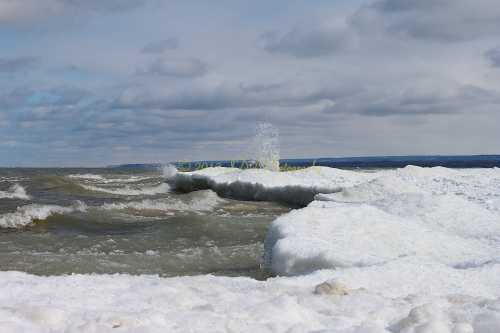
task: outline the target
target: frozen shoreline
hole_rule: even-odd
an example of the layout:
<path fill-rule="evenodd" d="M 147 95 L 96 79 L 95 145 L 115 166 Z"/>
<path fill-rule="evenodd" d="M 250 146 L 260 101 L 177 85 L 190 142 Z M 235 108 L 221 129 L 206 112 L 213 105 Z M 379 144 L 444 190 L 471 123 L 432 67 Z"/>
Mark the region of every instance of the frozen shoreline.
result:
<path fill-rule="evenodd" d="M 167 180 L 168 184 L 176 190 L 183 192 L 189 192 L 198 190 L 211 189 L 221 196 L 240 200 L 257 201 L 271 201 L 300 206 L 305 206 L 314 200 L 315 196 L 321 193 L 325 194 L 339 192 L 343 187 L 359 184 L 372 178 L 372 174 L 341 170 L 325 167 L 312 167 L 300 170 L 287 172 L 275 172 L 262 169 L 244 169 L 215 167 L 192 172 L 182 172 L 170 174 Z"/>
<path fill-rule="evenodd" d="M 293 278 L 276 278 L 261 282 L 247 278 L 237 278 L 206 276 L 171 278 L 161 278 L 153 276 L 103 275 L 81 275 L 41 277 L 15 272 L 0 272 L 0 325 L 5 332 L 304 332 L 318 331 L 380 333 L 385 332 L 452 332 L 456 333 L 473 332 L 483 333 L 498 332 L 500 328 L 500 299 L 482 295 L 496 289 L 469 287 L 470 294 L 445 293 L 450 287 L 443 289 L 441 293 L 430 293 L 406 294 L 403 289 L 399 291 L 403 296 L 391 295 L 391 281 L 378 281 L 386 286 L 362 288 L 331 280 L 332 271 L 320 271 L 315 274 Z M 494 279 L 500 271 L 497 267 L 490 277 Z M 377 278 L 364 276 L 371 281 Z"/>
<path fill-rule="evenodd" d="M 297 332 L 322 331 L 379 333 L 383 332 L 418 333 L 447 332 L 458 333 L 479 332 L 500 332 L 500 169 L 459 170 L 411 167 L 368 173 L 316 167 L 298 171 L 277 173 L 263 170 L 242 170 L 226 168 L 212 168 L 190 173 L 170 173 L 167 182 L 175 189 L 186 192 L 210 188 L 222 196 L 250 200 L 271 200 L 307 207 L 294 210 L 278 218 L 271 224 L 265 243 L 265 264 L 268 269 L 281 276 L 263 281 L 241 278 L 205 276 L 170 278 L 122 275 L 82 275 L 39 277 L 17 272 L 0 272 L 0 323 L 7 331 L 18 332 L 166 332 Z"/>

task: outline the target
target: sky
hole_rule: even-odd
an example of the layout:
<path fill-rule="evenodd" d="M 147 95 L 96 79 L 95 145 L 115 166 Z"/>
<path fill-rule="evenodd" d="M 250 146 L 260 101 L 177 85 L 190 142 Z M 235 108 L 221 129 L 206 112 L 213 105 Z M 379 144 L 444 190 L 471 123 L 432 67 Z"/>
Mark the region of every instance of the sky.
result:
<path fill-rule="evenodd" d="M 500 2 L 496 0 L 266 0 L 243 1 L 235 0 L 200 1 L 189 0 L 0 0 L 0 166 L 101 166 L 114 164 L 252 158 L 250 147 L 257 123 L 270 122 L 280 131 L 281 157 L 288 158 L 352 156 L 439 154 L 496 154 L 500 140 Z"/>

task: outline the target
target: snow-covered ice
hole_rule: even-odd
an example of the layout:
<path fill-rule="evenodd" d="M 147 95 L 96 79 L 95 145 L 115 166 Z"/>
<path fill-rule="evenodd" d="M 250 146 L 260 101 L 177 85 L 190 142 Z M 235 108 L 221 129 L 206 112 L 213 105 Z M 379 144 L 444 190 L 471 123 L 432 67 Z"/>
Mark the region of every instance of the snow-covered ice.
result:
<path fill-rule="evenodd" d="M 222 196 L 243 200 L 270 201 L 282 202 L 301 206 L 306 205 L 313 200 L 315 195 L 321 193 L 331 193 L 340 191 L 342 187 L 355 185 L 372 178 L 372 174 L 322 167 L 315 167 L 289 172 L 275 172 L 263 169 L 243 169 L 215 167 L 192 172 L 174 173 L 170 171 L 167 181 L 171 186 L 177 190 L 188 192 L 201 189 L 211 189 Z"/>
<path fill-rule="evenodd" d="M 237 278 L 206 276 L 173 278 L 166 279 L 152 276 L 102 275 L 80 275 L 49 277 L 38 277 L 16 272 L 2 272 L 0 276 L 0 326 L 4 332 L 225 332 L 363 332 L 371 333 L 408 332 L 436 333 L 445 332 L 473 332 L 484 333 L 497 332 L 500 328 L 500 299 L 480 296 L 485 286 L 477 286 L 477 292 L 470 295 L 431 295 L 425 294 L 391 297 L 384 294 L 383 290 L 354 288 L 348 284 L 333 280 L 321 280 L 322 276 L 315 275 L 298 278 L 277 278 L 262 282 L 246 278 Z"/>

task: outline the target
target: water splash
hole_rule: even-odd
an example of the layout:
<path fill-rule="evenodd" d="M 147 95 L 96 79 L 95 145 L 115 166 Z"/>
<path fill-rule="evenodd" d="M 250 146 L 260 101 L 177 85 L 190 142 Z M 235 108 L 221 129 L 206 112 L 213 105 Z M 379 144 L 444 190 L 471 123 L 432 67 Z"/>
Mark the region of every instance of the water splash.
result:
<path fill-rule="evenodd" d="M 270 123 L 259 123 L 256 127 L 256 132 L 254 140 L 254 157 L 258 167 L 273 171 L 279 171 L 280 146 L 279 143 L 279 130 Z"/>

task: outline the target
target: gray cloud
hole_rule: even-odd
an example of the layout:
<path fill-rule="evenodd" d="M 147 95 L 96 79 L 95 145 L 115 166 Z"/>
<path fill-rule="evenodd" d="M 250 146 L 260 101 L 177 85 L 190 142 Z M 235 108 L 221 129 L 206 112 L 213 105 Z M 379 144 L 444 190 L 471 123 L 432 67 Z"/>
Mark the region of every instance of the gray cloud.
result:
<path fill-rule="evenodd" d="M 219 84 L 206 86 L 190 85 L 186 88 L 173 88 L 145 86 L 134 86 L 127 88 L 114 103 L 114 107 L 130 109 L 136 108 L 141 109 L 184 110 L 222 110 L 232 108 L 252 108 L 266 106 L 294 106 L 307 105 L 325 99 L 333 99 L 339 96 L 348 96 L 359 90 L 360 86 L 353 86 L 349 83 L 327 83 L 321 82 L 313 86 L 308 86 L 298 82 L 258 84 L 248 84 L 236 82 L 227 82 Z"/>
<path fill-rule="evenodd" d="M 83 14 L 92 12 L 109 13 L 116 13 L 134 9 L 147 3 L 150 0 L 24 0 L 20 1 L 12 0 L 0 0 L 0 23 L 29 23 L 47 19 L 52 17 L 68 15 Z"/>
<path fill-rule="evenodd" d="M 204 75 L 207 72 L 208 68 L 207 64 L 198 59 L 194 58 L 184 59 L 171 59 L 166 57 L 162 57 L 157 59 L 143 69 L 139 69 L 138 72 L 140 74 L 144 74 L 175 77 L 182 78 L 192 78 Z"/>
<path fill-rule="evenodd" d="M 500 67 L 500 47 L 496 48 L 494 48 L 487 51 L 486 51 L 484 55 L 493 67 Z"/>
<path fill-rule="evenodd" d="M 116 12 L 128 10 L 136 8 L 142 6 L 147 3 L 148 0 L 57 0 L 65 6 L 77 8 L 85 10 L 101 11 L 106 12 Z"/>
<path fill-rule="evenodd" d="M 296 26 L 292 29 L 284 34 L 280 34 L 275 31 L 267 32 L 261 36 L 265 50 L 275 53 L 287 54 L 301 58 L 317 57 L 327 55 L 346 48 L 352 43 L 353 36 L 349 30 L 335 26 L 329 26 L 325 24 L 302 24 Z"/>
<path fill-rule="evenodd" d="M 475 1 L 463 0 L 380 0 L 362 7 L 351 19 L 352 24 L 361 29 L 363 33 L 369 33 L 381 28 L 388 32 L 403 36 L 431 40 L 456 42 L 470 40 L 487 36 L 497 36 L 500 28 L 500 6 L 497 0 L 479 0 Z"/>
<path fill-rule="evenodd" d="M 324 109 L 323 113 L 346 113 L 380 117 L 397 115 L 404 116 L 415 116 L 445 114 L 453 114 L 483 109 L 488 106 L 496 105 L 500 105 L 500 93 L 474 86 L 468 85 L 454 85 L 450 84 L 446 89 L 432 86 L 422 89 L 418 87 L 401 90 L 395 88 L 389 89 L 374 89 L 350 97 L 337 99 L 336 103 Z"/>
<path fill-rule="evenodd" d="M 35 57 L 17 57 L 15 58 L 0 58 L 0 73 L 12 73 L 24 71 L 31 69 L 36 66 L 39 60 Z"/>
<path fill-rule="evenodd" d="M 222 6 L 211 3 L 202 8 L 179 2 L 160 12 L 148 6 L 122 17 L 111 15 L 116 12 L 132 11 L 146 2 L 35 0 L 13 1 L 6 5 L 0 0 L 0 23 L 45 20 L 68 23 L 71 27 L 56 31 L 51 24 L 40 25 L 39 39 L 33 40 L 33 29 L 5 29 L 13 32 L 6 44 L 16 42 L 15 57 L 0 60 L 0 72 L 6 73 L 0 83 L 0 142 L 9 142 L 9 149 L 0 147 L 0 163 L 10 165 L 16 161 L 37 165 L 37 157 L 47 160 L 46 164 L 103 164 L 133 161 L 163 161 L 180 159 L 241 158 L 257 121 L 269 121 L 281 129 L 284 157 L 346 155 L 436 153 L 494 153 L 495 146 L 483 144 L 500 140 L 499 128 L 500 84 L 490 66 L 500 66 L 500 58 L 493 31 L 500 31 L 496 21 L 498 4 L 480 0 L 477 8 L 464 0 L 380 0 L 356 9 L 352 2 L 322 2 L 315 5 L 290 6 L 286 13 L 256 3 L 256 10 L 269 10 L 269 15 L 244 17 L 240 25 L 226 19 L 228 11 L 247 13 L 239 1 Z M 34 54 L 47 68 L 30 72 L 27 76 L 9 74 L 31 70 L 38 63 L 22 60 L 22 54 Z M 165 30 L 187 41 L 180 50 L 175 38 L 165 39 Z M 305 20 L 322 10 L 322 18 L 294 24 L 296 17 Z M 262 47 L 254 45 L 256 36 L 261 36 Z M 131 22 L 142 22 L 142 29 L 136 29 Z M 214 15 L 205 15 L 209 5 Z M 139 68 L 132 76 L 130 68 Z M 157 41 L 143 46 L 145 41 Z M 91 24 L 77 24 L 88 20 Z"/>
<path fill-rule="evenodd" d="M 173 37 L 167 39 L 150 43 L 144 46 L 142 50 L 143 53 L 152 54 L 156 54 L 165 52 L 169 50 L 173 50 L 178 48 L 179 46 L 179 42 L 177 38 Z"/>

